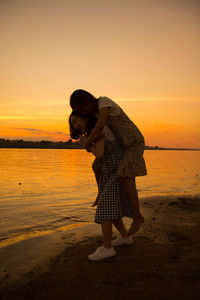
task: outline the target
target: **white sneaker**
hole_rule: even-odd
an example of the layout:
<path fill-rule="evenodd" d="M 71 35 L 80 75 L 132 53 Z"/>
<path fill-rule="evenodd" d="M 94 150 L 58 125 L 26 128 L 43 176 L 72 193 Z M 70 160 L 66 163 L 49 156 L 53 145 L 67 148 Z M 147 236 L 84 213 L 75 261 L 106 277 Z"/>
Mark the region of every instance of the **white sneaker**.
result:
<path fill-rule="evenodd" d="M 104 246 L 101 246 L 97 248 L 95 252 L 89 255 L 88 254 L 88 259 L 92 261 L 97 261 L 107 258 L 112 257 L 116 255 L 116 253 L 113 247 L 109 248 L 105 248 Z"/>
<path fill-rule="evenodd" d="M 133 244 L 133 238 L 130 236 L 129 236 L 125 238 L 121 236 L 119 237 L 118 237 L 114 240 L 111 242 L 112 246 L 116 246 L 129 245 Z"/>
<path fill-rule="evenodd" d="M 100 246 L 96 249 L 95 253 L 98 253 L 102 251 L 104 247 L 103 246 L 102 244 L 101 246 Z"/>

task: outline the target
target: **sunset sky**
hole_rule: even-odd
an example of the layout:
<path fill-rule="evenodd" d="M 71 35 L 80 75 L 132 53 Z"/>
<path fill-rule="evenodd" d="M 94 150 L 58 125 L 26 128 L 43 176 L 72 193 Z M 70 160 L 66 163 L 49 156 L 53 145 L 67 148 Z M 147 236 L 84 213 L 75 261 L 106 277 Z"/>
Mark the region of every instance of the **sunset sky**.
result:
<path fill-rule="evenodd" d="M 69 98 L 73 91 L 80 88 L 87 90 L 97 97 L 106 96 L 116 101 L 136 124 L 142 132 L 148 145 L 154 146 L 200 148 L 200 30 L 200 1 L 196 0 L 0 0 L 0 48 L 0 138 L 32 140 L 42 140 L 65 141 L 69 139 L 68 117 L 70 113 Z"/>

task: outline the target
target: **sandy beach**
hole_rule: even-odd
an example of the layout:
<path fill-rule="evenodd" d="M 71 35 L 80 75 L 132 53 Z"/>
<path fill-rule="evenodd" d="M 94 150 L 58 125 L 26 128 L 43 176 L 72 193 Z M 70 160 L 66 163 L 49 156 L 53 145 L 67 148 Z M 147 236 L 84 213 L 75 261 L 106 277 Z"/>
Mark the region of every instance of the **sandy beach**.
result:
<path fill-rule="evenodd" d="M 135 236 L 133 245 L 120 247 L 116 247 L 117 256 L 103 261 L 95 262 L 88 261 L 87 256 L 95 250 L 101 243 L 101 236 L 91 232 L 90 236 L 69 245 L 59 254 L 44 264 L 25 273 L 19 278 L 11 282 L 7 273 L 0 281 L 0 300 L 14 300 L 36 299 L 41 300 L 50 299 L 54 300 L 75 299 L 140 299 L 155 299 L 170 300 L 179 298 L 187 300 L 200 299 L 200 220 L 199 216 L 200 210 L 200 201 L 199 197 L 173 196 L 158 197 L 146 198 L 142 200 L 142 209 L 146 220 L 144 225 Z M 112 236 L 116 236 L 116 230 Z"/>

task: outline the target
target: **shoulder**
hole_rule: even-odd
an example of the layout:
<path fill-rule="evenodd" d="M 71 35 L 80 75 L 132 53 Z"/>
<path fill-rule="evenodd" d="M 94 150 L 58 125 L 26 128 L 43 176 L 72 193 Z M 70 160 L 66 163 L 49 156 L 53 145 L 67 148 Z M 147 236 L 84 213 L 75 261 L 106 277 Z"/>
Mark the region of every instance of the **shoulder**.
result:
<path fill-rule="evenodd" d="M 99 110 L 104 107 L 109 107 L 110 109 L 110 110 L 109 114 L 112 115 L 116 116 L 119 115 L 120 111 L 120 107 L 115 102 L 109 98 L 105 96 L 104 97 L 100 97 L 98 103 L 98 108 Z"/>
<path fill-rule="evenodd" d="M 112 142 L 115 138 L 115 136 L 112 130 L 106 125 L 105 125 L 103 129 L 103 131 L 105 135 L 106 140 L 111 140 Z"/>
<path fill-rule="evenodd" d="M 99 104 L 99 106 L 110 106 L 111 107 L 117 105 L 114 101 L 109 98 L 105 96 L 101 97 L 100 97 L 98 102 Z"/>

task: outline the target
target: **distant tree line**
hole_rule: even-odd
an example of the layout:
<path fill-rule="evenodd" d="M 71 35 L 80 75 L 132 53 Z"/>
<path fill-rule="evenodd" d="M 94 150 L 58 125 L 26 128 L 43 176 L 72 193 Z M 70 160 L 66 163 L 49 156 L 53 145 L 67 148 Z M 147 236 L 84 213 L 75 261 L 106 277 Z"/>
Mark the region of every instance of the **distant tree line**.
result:
<path fill-rule="evenodd" d="M 79 141 L 74 141 L 70 139 L 66 142 L 61 141 L 57 142 L 48 141 L 44 140 L 40 141 L 24 141 L 23 139 L 15 140 L 4 139 L 0 138 L 0 148 L 32 148 L 51 149 L 84 149 Z M 145 146 L 145 150 L 200 150 L 200 149 L 177 148 L 163 148 L 156 146 Z"/>
<path fill-rule="evenodd" d="M 66 142 L 61 141 L 57 142 L 48 141 L 44 140 L 40 141 L 25 141 L 22 139 L 18 140 L 0 139 L 0 148 L 33 148 L 52 149 L 83 149 L 83 148 L 79 141 L 75 142 L 74 143 L 71 139 Z"/>

